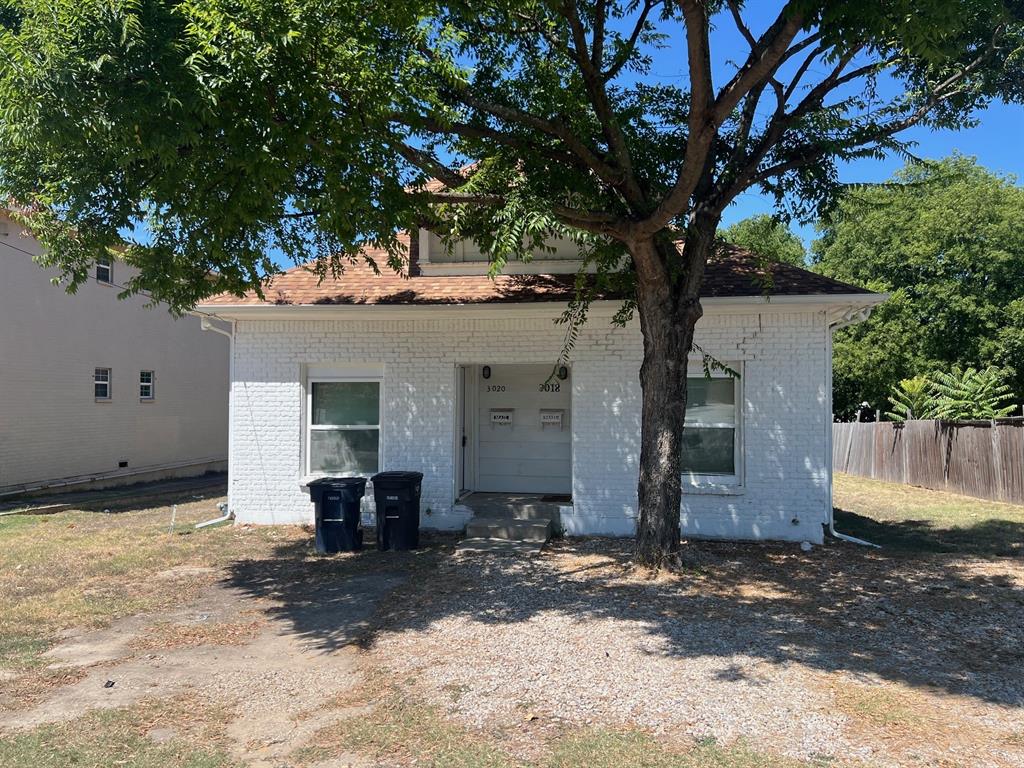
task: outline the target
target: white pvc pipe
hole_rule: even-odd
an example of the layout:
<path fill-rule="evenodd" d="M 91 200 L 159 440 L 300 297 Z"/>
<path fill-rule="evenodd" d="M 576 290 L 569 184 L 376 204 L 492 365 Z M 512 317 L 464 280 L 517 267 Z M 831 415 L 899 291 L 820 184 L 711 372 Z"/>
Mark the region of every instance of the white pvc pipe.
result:
<path fill-rule="evenodd" d="M 832 336 L 835 330 L 867 319 L 871 312 L 871 306 L 860 310 L 851 310 L 843 314 L 839 320 L 828 325 L 826 343 L 826 389 L 827 403 L 826 412 L 828 416 L 826 423 L 826 462 L 828 477 L 827 523 L 829 534 L 834 538 L 863 546 L 881 549 L 880 545 L 846 534 L 840 533 L 835 529 L 834 514 L 834 498 L 833 493 L 834 473 L 832 451 L 833 444 L 832 377 Z"/>

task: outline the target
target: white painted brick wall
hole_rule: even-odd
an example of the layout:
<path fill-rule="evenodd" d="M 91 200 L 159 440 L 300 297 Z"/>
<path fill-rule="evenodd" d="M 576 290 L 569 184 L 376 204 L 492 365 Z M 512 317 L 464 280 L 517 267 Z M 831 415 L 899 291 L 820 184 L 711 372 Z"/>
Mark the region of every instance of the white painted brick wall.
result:
<path fill-rule="evenodd" d="M 236 328 L 231 502 L 239 521 L 257 523 L 305 522 L 312 520 L 312 506 L 302 488 L 305 365 L 379 364 L 384 366 L 383 468 L 422 471 L 425 476 L 422 493 L 423 525 L 435 527 L 460 527 L 465 518 L 453 505 L 455 369 L 458 364 L 554 362 L 561 348 L 564 329 L 545 318 L 516 318 L 511 307 L 505 319 L 238 321 Z M 686 491 L 681 518 L 686 535 L 821 541 L 828 495 L 825 448 L 826 406 L 825 318 L 823 312 L 767 308 L 745 314 L 707 314 L 698 325 L 697 343 L 721 360 L 742 364 L 743 484 L 739 489 Z M 562 519 L 569 534 L 631 535 L 635 526 L 640 410 L 639 368 L 642 351 L 637 325 L 622 329 L 595 318 L 583 329 L 573 357 L 573 514 Z"/>

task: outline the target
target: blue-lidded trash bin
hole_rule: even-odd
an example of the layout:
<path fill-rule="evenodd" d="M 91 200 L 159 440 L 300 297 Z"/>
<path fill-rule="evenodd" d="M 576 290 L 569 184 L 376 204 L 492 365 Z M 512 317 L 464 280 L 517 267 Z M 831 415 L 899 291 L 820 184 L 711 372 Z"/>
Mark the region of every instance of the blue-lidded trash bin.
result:
<path fill-rule="evenodd" d="M 371 479 L 373 485 L 376 508 L 376 533 L 378 549 L 408 550 L 417 549 L 419 545 L 420 504 L 422 473 L 406 471 L 389 471 L 374 475 Z"/>
<path fill-rule="evenodd" d="M 332 553 L 356 551 L 362 549 L 363 533 L 360 522 L 360 504 L 365 492 L 366 479 L 361 477 L 321 478 L 308 483 L 310 497 L 315 506 L 315 544 L 317 553 Z"/>

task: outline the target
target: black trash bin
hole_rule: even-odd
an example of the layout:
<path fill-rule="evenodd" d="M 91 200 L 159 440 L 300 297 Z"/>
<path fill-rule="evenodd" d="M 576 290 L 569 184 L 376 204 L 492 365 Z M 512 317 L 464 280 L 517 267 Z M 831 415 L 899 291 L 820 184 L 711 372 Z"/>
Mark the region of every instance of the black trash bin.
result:
<path fill-rule="evenodd" d="M 376 474 L 370 479 L 373 485 L 376 508 L 377 540 L 378 550 L 409 550 L 419 548 L 419 516 L 422 473 L 407 471 L 389 471 Z"/>
<path fill-rule="evenodd" d="M 310 496 L 315 506 L 315 541 L 316 551 L 320 553 L 330 553 L 356 551 L 362 549 L 363 533 L 360 523 L 360 502 L 365 493 L 366 479 L 361 477 L 348 477 L 344 478 L 323 478 L 312 481 L 308 484 Z"/>

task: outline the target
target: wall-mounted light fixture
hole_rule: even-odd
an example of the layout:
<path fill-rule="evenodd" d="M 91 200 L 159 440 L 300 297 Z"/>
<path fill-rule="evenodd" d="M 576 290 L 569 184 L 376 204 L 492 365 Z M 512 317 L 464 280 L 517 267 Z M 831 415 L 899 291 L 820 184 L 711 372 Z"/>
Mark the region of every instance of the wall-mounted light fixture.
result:
<path fill-rule="evenodd" d="M 566 366 L 559 366 L 557 373 L 557 377 L 561 380 L 566 380 L 568 376 L 568 370 Z"/>
<path fill-rule="evenodd" d="M 481 374 L 484 379 L 489 379 L 491 376 L 491 367 L 486 365 L 482 367 Z"/>

